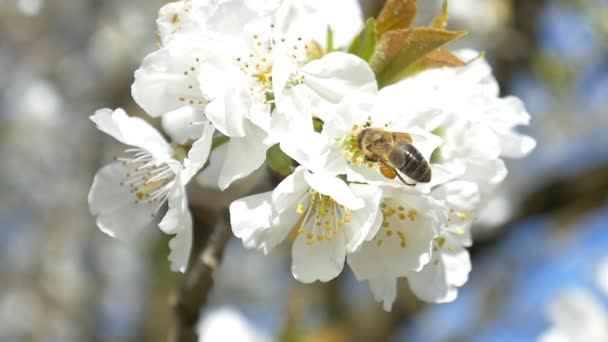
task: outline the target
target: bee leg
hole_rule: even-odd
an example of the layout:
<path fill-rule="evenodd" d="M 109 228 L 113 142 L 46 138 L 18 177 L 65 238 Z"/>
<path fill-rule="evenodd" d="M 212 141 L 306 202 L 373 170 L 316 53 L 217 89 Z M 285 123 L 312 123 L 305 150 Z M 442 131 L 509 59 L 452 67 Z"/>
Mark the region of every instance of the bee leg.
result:
<path fill-rule="evenodd" d="M 409 183 L 405 180 L 404 179 L 397 171 L 397 176 L 400 180 L 400 181 L 406 185 L 411 187 L 415 187 L 416 185 L 416 183 Z"/>

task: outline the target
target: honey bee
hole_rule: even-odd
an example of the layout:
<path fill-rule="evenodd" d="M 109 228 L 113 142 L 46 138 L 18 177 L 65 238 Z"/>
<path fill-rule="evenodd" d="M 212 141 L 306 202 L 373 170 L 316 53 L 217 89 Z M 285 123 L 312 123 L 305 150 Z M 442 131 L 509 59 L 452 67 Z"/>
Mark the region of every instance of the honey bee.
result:
<path fill-rule="evenodd" d="M 431 169 L 429 164 L 419 151 L 412 144 L 412 136 L 407 133 L 392 132 L 379 128 L 365 128 L 357 136 L 358 145 L 368 161 L 380 163 L 379 171 L 384 176 L 390 179 L 397 177 L 405 184 L 409 186 L 415 186 L 415 183 L 409 183 L 399 174 L 398 170 L 416 182 L 427 183 L 431 180 Z"/>

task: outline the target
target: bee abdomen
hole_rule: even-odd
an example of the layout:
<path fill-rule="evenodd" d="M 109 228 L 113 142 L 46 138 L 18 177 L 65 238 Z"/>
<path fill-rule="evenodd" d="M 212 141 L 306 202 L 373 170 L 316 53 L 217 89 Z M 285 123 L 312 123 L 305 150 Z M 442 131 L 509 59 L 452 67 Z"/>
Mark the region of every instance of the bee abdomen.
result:
<path fill-rule="evenodd" d="M 431 170 L 429 164 L 418 150 L 412 144 L 402 144 L 399 149 L 395 149 L 391 152 L 389 157 L 394 166 L 400 171 L 417 182 L 426 183 L 430 181 L 431 177 Z"/>

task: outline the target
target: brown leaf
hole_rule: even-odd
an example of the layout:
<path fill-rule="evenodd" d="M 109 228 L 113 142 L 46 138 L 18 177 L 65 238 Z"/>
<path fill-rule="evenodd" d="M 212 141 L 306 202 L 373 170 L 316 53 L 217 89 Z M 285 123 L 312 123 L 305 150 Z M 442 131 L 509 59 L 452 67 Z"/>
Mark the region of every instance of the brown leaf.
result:
<path fill-rule="evenodd" d="M 442 5 L 441 12 L 434 18 L 433 19 L 429 25 L 429 27 L 435 28 L 442 29 L 446 27 L 448 23 L 448 0 L 444 0 Z"/>
<path fill-rule="evenodd" d="M 409 28 L 415 19 L 417 12 L 417 0 L 387 0 L 376 21 L 376 29 L 378 36 L 382 36 L 387 31 Z"/>
<path fill-rule="evenodd" d="M 406 29 L 386 32 L 379 40 L 373 55 L 370 60 L 370 65 L 376 74 L 379 85 L 384 86 L 395 82 L 403 78 L 407 71 L 408 67 L 429 53 L 435 50 L 448 42 L 457 38 L 465 34 L 467 32 L 458 32 L 422 27 L 416 28 Z"/>

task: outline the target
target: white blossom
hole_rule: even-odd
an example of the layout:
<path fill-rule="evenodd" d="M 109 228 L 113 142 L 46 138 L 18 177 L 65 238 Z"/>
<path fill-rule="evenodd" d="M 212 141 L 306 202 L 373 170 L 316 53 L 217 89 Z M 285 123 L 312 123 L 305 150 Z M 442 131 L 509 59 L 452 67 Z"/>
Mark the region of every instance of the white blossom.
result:
<path fill-rule="evenodd" d="M 188 151 L 180 146 L 175 147 L 167 143 L 159 133 L 142 119 L 130 117 L 121 109 L 114 110 L 103 109 L 97 111 L 91 118 L 100 130 L 110 135 L 122 143 L 129 146 L 114 162 L 103 167 L 96 174 L 88 196 L 90 211 L 95 216 L 98 227 L 107 234 L 116 238 L 126 240 L 131 238 L 140 230 L 152 222 L 164 203 L 168 202 L 168 210 L 159 225 L 162 231 L 175 236 L 170 242 L 171 252 L 169 258 L 172 264 L 172 269 L 184 272 L 188 261 L 192 240 L 192 221 L 188 207 L 185 187 L 190 180 L 204 165 L 209 154 L 213 129 L 209 124 L 204 126 L 202 137 L 193 143 Z"/>
<path fill-rule="evenodd" d="M 364 128 L 379 128 L 389 132 L 408 133 L 412 139 L 412 143 L 427 161 L 431 161 L 431 155 L 442 143 L 442 139 L 432 133 L 436 116 L 441 112 L 433 112 L 429 110 L 413 111 L 395 120 L 386 109 L 393 106 L 400 106 L 403 96 L 388 96 L 387 87 L 380 91 L 378 95 L 359 93 L 347 97 L 336 106 L 334 111 L 323 117 L 324 125 L 321 133 L 299 128 L 300 124 L 293 126 L 281 140 L 281 149 L 302 165 L 315 172 L 347 175 L 349 181 L 403 188 L 403 183 L 399 178 L 389 179 L 382 175 L 379 169 L 380 163 L 367 160 L 359 144 L 358 135 Z M 415 193 L 428 192 L 433 187 L 457 176 L 463 171 L 459 165 L 446 166 L 433 163 L 430 165 L 433 176 L 428 184 L 419 183 L 414 187 L 404 189 Z M 407 175 L 401 175 L 407 179 Z"/>
<path fill-rule="evenodd" d="M 448 216 L 448 209 L 440 202 L 427 195 L 412 194 L 405 191 L 392 188 L 384 189 L 384 196 L 381 203 L 381 212 L 383 217 L 382 228 L 372 237 L 371 241 L 364 243 L 361 248 L 348 256 L 348 262 L 358 280 L 368 280 L 372 291 L 377 298 L 385 302 L 384 308 L 388 311 L 394 300 L 393 294 L 397 291 L 388 291 L 392 287 L 396 287 L 396 278 L 408 276 L 412 272 L 418 272 L 428 263 L 434 253 L 433 248 L 435 240 L 447 224 Z"/>
<path fill-rule="evenodd" d="M 232 138 L 229 144 L 226 160 L 219 179 L 219 187 L 224 190 L 234 181 L 250 174 L 264 162 L 266 150 L 276 142 L 276 137 L 282 135 L 285 123 L 292 119 L 310 120 L 320 109 L 337 103 L 347 94 L 355 91 L 375 91 L 376 84 L 373 72 L 366 62 L 355 56 L 341 52 L 330 53 L 318 60 L 311 60 L 307 52 L 314 37 L 307 28 L 319 23 L 316 19 L 329 17 L 319 4 L 308 4 L 298 1 L 271 2 L 236 0 L 222 1 L 188 1 L 168 4 L 161 9 L 158 22 L 163 47 L 145 58 L 141 68 L 136 73 L 136 80 L 132 88 L 133 97 L 150 115 L 160 115 L 187 106 L 204 111 L 205 116 L 222 133 Z M 354 4 L 349 0 L 348 4 L 347 8 L 353 8 Z"/>
<path fill-rule="evenodd" d="M 334 278 L 341 272 L 347 253 L 357 250 L 364 241 L 372 238 L 378 230 L 382 221 L 382 216 L 378 209 L 382 193 L 378 187 L 360 184 L 347 184 L 340 179 L 329 175 L 314 174 L 300 167 L 276 187 L 274 191 L 251 196 L 235 201 L 230 207 L 232 229 L 235 235 L 243 240 L 243 244 L 249 248 L 255 248 L 267 253 L 287 238 L 293 239 L 292 254 L 292 272 L 295 278 L 306 283 L 318 280 L 328 281 Z"/>
<path fill-rule="evenodd" d="M 549 305 L 548 315 L 553 325 L 539 337 L 539 342 L 572 342 L 576 341 L 595 342 L 602 342 L 608 340 L 608 313 L 602 302 L 587 290 L 579 288 L 573 288 L 562 293 Z"/>
<path fill-rule="evenodd" d="M 239 341 L 240 342 L 270 342 L 275 340 L 260 330 L 239 311 L 231 307 L 219 307 L 208 311 L 202 316 L 197 325 L 198 341 L 205 342 Z"/>

